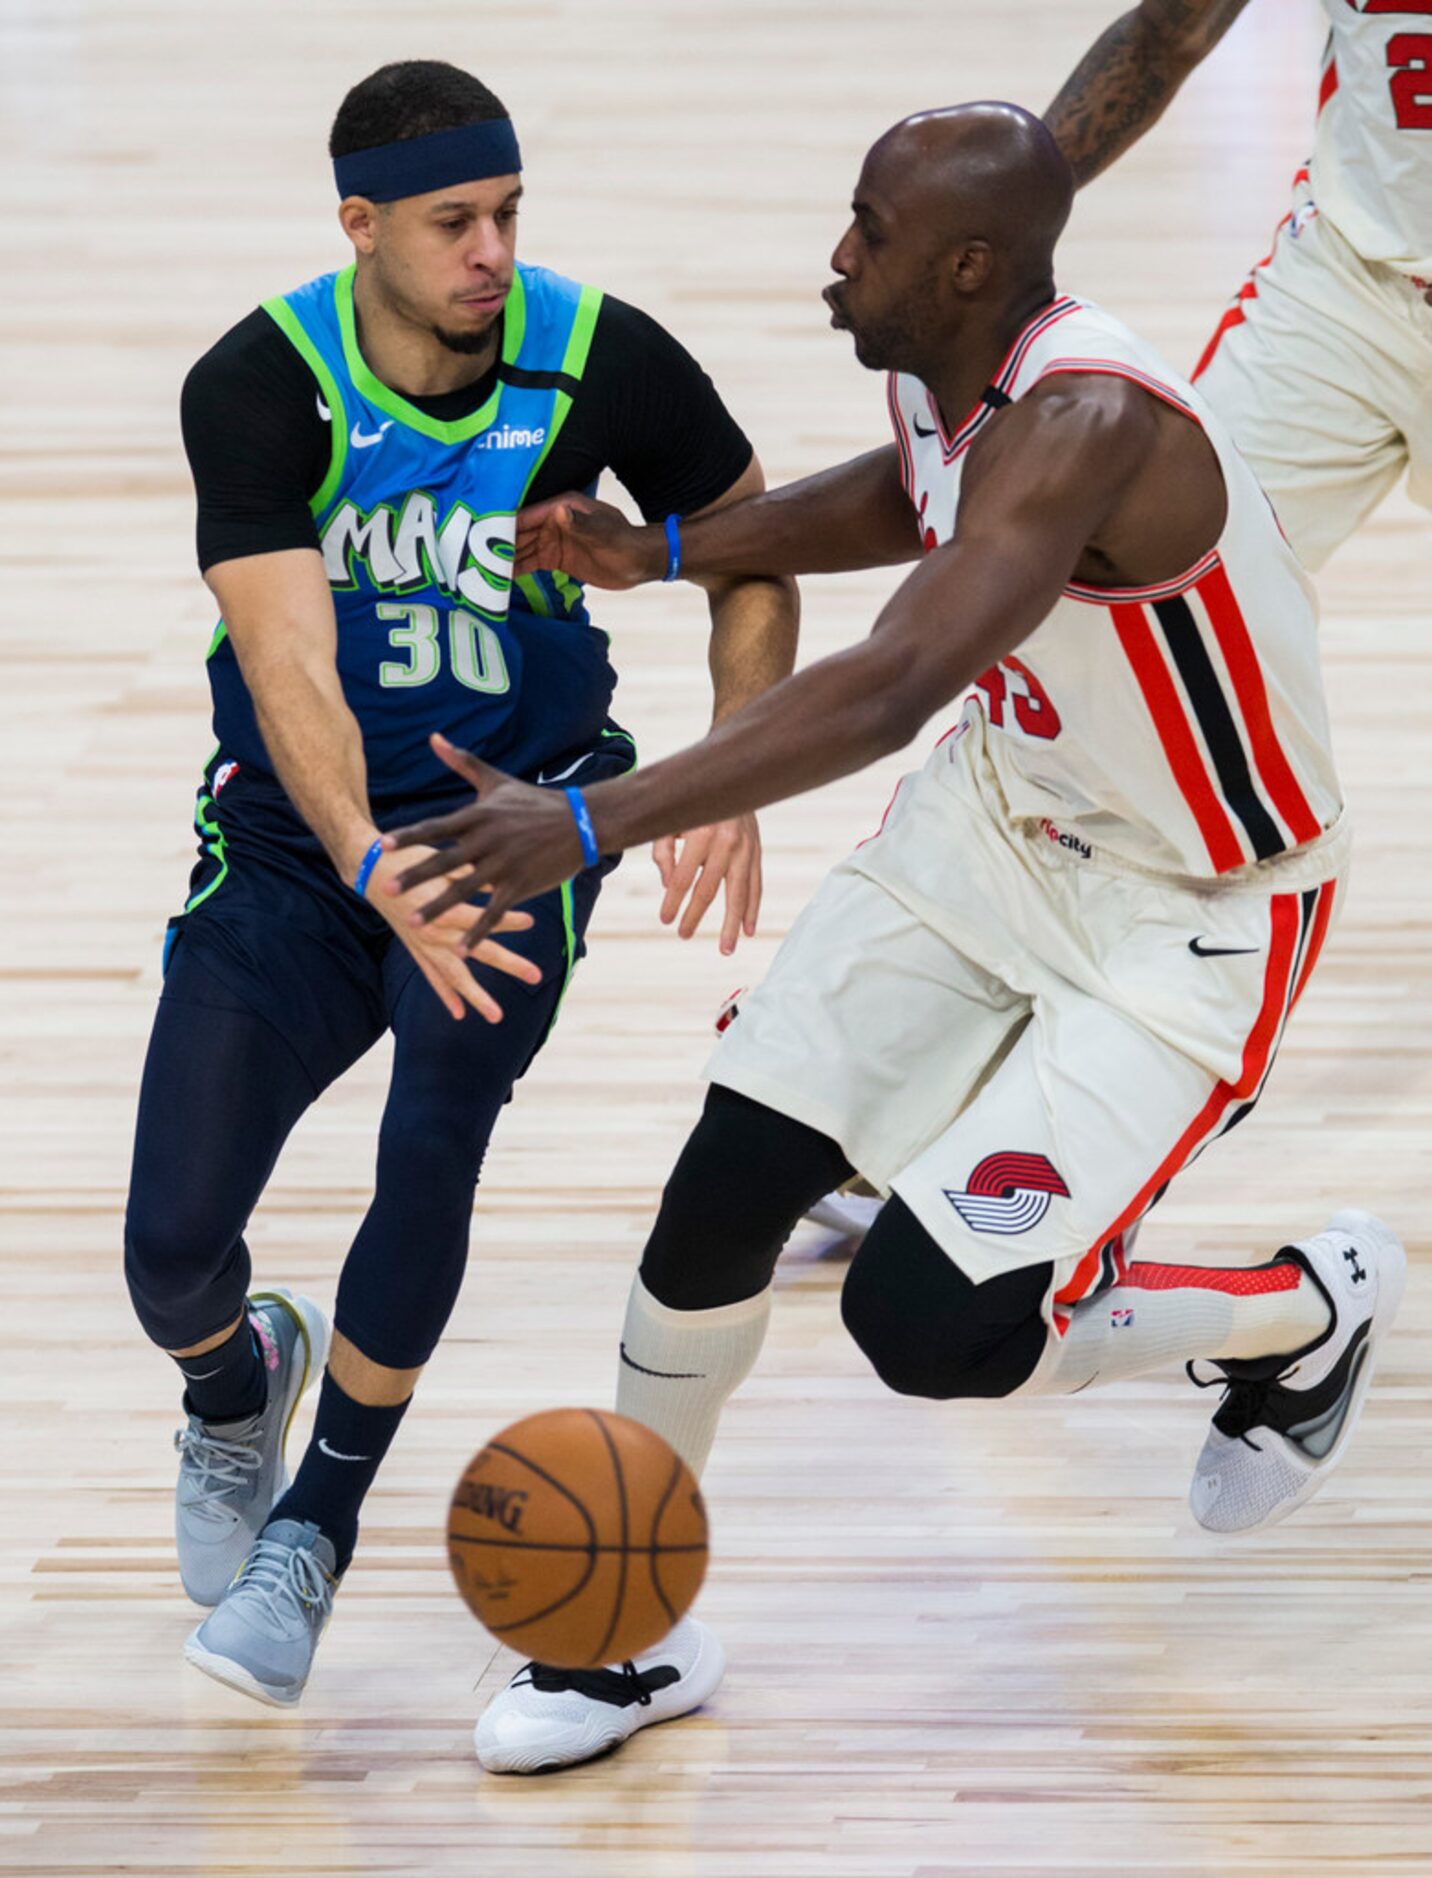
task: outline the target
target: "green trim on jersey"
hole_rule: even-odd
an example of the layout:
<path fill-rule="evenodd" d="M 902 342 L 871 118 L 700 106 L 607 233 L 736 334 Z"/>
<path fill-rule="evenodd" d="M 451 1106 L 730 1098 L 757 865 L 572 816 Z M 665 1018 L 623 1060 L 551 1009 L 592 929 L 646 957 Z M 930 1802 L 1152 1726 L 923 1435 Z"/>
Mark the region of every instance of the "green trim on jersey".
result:
<path fill-rule="evenodd" d="M 584 284 L 581 292 L 560 370 L 563 375 L 580 380 L 585 372 L 597 320 L 604 298 L 603 290 Z M 573 404 L 572 394 L 559 389 L 554 402 L 553 412 L 543 447 L 527 480 L 521 500 L 525 501 L 563 426 Z"/>
<path fill-rule="evenodd" d="M 214 879 L 187 900 L 182 910 L 186 916 L 208 900 L 225 881 L 229 870 L 225 838 L 216 818 L 216 804 L 213 795 L 206 791 L 197 796 L 195 812 L 195 826 L 210 855 L 218 864 L 219 870 Z"/>
<path fill-rule="evenodd" d="M 334 301 L 347 368 L 355 388 L 365 399 L 407 427 L 441 444 L 464 443 L 489 428 L 497 415 L 502 389 L 500 380 L 480 410 L 462 419 L 447 423 L 431 417 L 375 377 L 358 347 L 353 296 L 355 268 L 352 264 L 334 278 Z M 515 363 L 522 344 L 526 322 L 525 292 L 520 271 L 514 271 L 512 287 L 504 310 L 501 362 Z"/>
<path fill-rule="evenodd" d="M 325 509 L 339 486 L 348 451 L 348 423 L 338 382 L 291 307 L 283 297 L 275 297 L 260 304 L 293 345 L 315 376 L 323 392 L 330 415 L 331 449 L 329 468 L 318 490 L 310 499 L 310 507 L 315 518 Z"/>

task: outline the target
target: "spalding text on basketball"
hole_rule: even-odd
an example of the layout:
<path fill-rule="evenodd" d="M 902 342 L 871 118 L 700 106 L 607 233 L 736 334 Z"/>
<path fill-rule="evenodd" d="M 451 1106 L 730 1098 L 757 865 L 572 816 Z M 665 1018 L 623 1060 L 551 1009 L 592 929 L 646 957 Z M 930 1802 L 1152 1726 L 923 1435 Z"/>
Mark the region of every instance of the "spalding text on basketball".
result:
<path fill-rule="evenodd" d="M 520 1531 L 523 1508 L 528 1496 L 526 1490 L 503 1487 L 463 1478 L 455 1495 L 455 1503 L 471 1511 L 479 1517 L 492 1520 L 514 1534 Z"/>

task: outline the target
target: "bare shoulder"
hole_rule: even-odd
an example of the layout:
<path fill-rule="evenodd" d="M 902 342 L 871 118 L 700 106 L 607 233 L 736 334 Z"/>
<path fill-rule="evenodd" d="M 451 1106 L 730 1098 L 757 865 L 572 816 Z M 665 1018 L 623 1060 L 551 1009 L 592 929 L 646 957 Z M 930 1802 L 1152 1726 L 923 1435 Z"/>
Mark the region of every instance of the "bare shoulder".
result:
<path fill-rule="evenodd" d="M 1007 470 L 1043 485 L 1091 476 L 1103 483 L 1119 482 L 1136 471 L 1157 448 L 1159 424 L 1156 402 L 1132 381 L 1109 374 L 1061 373 L 1045 378 L 988 424 L 971 449 L 965 476 L 966 486 Z"/>

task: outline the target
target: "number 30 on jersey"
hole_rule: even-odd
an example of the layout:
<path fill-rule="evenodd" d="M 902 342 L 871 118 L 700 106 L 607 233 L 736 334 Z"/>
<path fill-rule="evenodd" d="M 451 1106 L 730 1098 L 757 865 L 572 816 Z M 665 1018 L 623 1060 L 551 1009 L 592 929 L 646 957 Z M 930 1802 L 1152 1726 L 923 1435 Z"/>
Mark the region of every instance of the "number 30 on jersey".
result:
<path fill-rule="evenodd" d="M 393 650 L 406 653 L 406 661 L 385 661 L 379 665 L 379 683 L 385 688 L 409 688 L 427 685 L 439 675 L 442 667 L 442 623 L 438 608 L 429 604 L 384 602 L 375 607 L 377 619 L 392 623 L 388 639 Z M 447 637 L 450 667 L 457 681 L 474 692 L 497 695 L 508 692 L 511 681 L 500 640 L 491 625 L 459 607 L 447 613 Z"/>

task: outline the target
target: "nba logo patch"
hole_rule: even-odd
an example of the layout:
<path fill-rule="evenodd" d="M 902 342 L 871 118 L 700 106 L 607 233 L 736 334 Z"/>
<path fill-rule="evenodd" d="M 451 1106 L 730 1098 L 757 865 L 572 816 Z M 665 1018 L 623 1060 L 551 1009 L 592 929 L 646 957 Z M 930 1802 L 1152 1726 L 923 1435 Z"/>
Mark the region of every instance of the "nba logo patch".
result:
<path fill-rule="evenodd" d="M 240 767 L 239 762 L 231 760 L 221 764 L 215 773 L 213 785 L 213 794 L 217 797 L 227 783 L 238 771 Z"/>
<path fill-rule="evenodd" d="M 1124 1328 L 1133 1326 L 1135 1313 L 1133 1307 L 1112 1309 L 1110 1314 L 1111 1328 Z"/>

